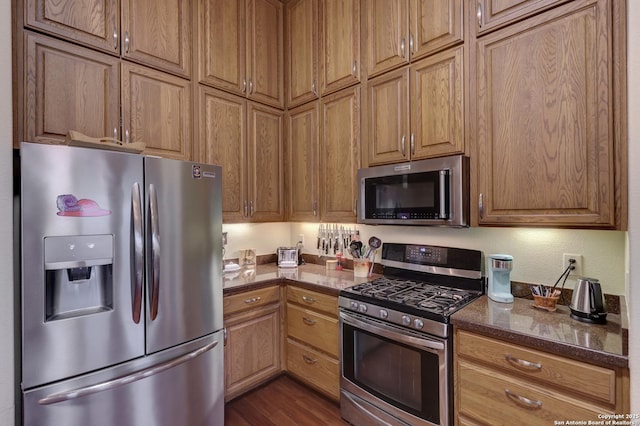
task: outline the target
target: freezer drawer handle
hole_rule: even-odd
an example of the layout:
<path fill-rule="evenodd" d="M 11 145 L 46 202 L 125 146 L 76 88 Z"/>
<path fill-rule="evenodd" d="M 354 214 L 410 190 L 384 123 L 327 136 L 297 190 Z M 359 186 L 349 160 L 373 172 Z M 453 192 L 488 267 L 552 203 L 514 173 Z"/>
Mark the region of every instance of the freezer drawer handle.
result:
<path fill-rule="evenodd" d="M 209 351 L 218 345 L 218 341 L 213 341 L 207 345 L 189 353 L 175 358 L 150 368 L 142 370 L 132 374 L 105 382 L 65 392 L 56 393 L 43 398 L 37 402 L 41 405 L 48 405 L 71 400 L 90 395 L 100 392 L 113 389 L 157 374 L 189 361 Z"/>

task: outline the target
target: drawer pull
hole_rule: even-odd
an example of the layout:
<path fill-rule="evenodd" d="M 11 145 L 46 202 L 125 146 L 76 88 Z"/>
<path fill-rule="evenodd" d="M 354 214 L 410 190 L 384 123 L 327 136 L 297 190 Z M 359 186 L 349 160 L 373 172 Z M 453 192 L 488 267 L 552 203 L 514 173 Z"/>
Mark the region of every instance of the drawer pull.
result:
<path fill-rule="evenodd" d="M 311 304 L 315 303 L 316 299 L 315 299 L 311 297 L 306 296 L 302 296 L 303 301 L 304 301 L 309 304 Z"/>
<path fill-rule="evenodd" d="M 306 317 L 303 317 L 303 322 L 308 325 L 312 325 L 316 324 L 316 320 L 311 319 Z"/>
<path fill-rule="evenodd" d="M 514 357 L 509 354 L 505 354 L 505 359 L 509 362 L 513 364 L 516 364 L 523 367 L 535 370 L 541 370 L 542 368 L 542 364 L 540 363 L 533 363 L 525 360 L 519 359 Z"/>
<path fill-rule="evenodd" d="M 317 363 L 317 359 L 312 358 L 308 356 L 305 354 L 302 355 L 304 360 L 307 364 L 312 364 L 310 365 Z"/>
<path fill-rule="evenodd" d="M 244 300 L 245 303 L 248 304 L 253 304 L 260 301 L 261 299 L 261 297 L 255 297 L 253 298 L 252 298 Z"/>
<path fill-rule="evenodd" d="M 523 397 L 512 392 L 508 389 L 505 389 L 505 393 L 507 397 L 524 406 L 535 409 L 539 409 L 543 406 L 541 401 L 535 401 L 528 398 Z"/>

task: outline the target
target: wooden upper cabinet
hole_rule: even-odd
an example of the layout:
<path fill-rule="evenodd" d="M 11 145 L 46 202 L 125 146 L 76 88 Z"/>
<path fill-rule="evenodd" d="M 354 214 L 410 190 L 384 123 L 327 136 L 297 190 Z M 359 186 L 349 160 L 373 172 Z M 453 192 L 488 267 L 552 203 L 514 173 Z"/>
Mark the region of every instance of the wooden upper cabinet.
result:
<path fill-rule="evenodd" d="M 404 68 L 389 72 L 368 81 L 367 88 L 368 92 L 366 114 L 367 123 L 363 131 L 368 131 L 368 137 L 362 139 L 368 140 L 368 166 L 401 162 L 410 160 L 410 143 L 411 139 L 409 95 L 409 78 L 410 72 L 408 68 Z"/>
<path fill-rule="evenodd" d="M 463 45 L 428 57 L 416 63 L 411 66 L 411 125 L 410 148 L 411 158 L 415 160 L 438 156 L 464 153 L 464 145 L 463 58 Z"/>
<path fill-rule="evenodd" d="M 117 55 L 120 51 L 120 22 L 119 18 L 120 6 L 119 0 L 84 0 L 80 8 L 76 0 L 24 0 L 24 23 L 26 27 L 36 29 L 87 45 Z"/>
<path fill-rule="evenodd" d="M 237 222 L 245 220 L 245 206 L 248 213 L 247 176 L 246 143 L 246 100 L 240 97 L 202 85 L 200 84 L 198 98 L 199 122 L 198 154 L 195 161 L 223 165 L 222 174 L 223 189 L 222 200 L 223 218 L 225 222 Z"/>
<path fill-rule="evenodd" d="M 463 0 L 410 0 L 410 38 L 409 38 L 411 58 L 415 60 L 426 56 L 430 54 L 452 46 L 463 41 Z"/>
<path fill-rule="evenodd" d="M 319 101 L 314 101 L 288 111 L 286 123 L 286 169 L 287 183 L 286 187 L 287 201 L 287 219 L 293 221 L 319 221 L 319 196 L 320 192 L 318 172 L 319 154 Z"/>
<path fill-rule="evenodd" d="M 285 78 L 287 83 L 287 107 L 292 108 L 314 99 L 318 98 L 317 80 L 318 76 L 318 0 L 295 0 L 285 4 L 286 26 L 286 74 Z"/>
<path fill-rule="evenodd" d="M 321 94 L 326 94 L 360 82 L 361 71 L 360 52 L 360 0 L 320 0 L 320 88 Z"/>
<path fill-rule="evenodd" d="M 503 225 L 508 224 L 550 225 L 610 228 L 615 227 L 615 155 L 624 155 L 615 139 L 613 82 L 614 62 L 612 51 L 614 47 L 612 6 L 609 0 L 582 0 L 572 2 L 484 36 L 477 41 L 477 110 L 475 115 L 477 136 L 476 174 L 479 224 Z"/>
<path fill-rule="evenodd" d="M 149 68 L 122 61 L 122 103 L 123 141 L 128 142 L 142 142 L 146 143 L 145 153 L 188 161 L 192 155 L 191 129 L 192 125 L 191 112 L 191 85 L 187 80 Z"/>
<path fill-rule="evenodd" d="M 119 96 L 120 84 L 119 59 L 114 57 L 44 36 L 24 31 L 23 42 L 24 60 L 20 62 L 24 67 L 24 71 L 16 76 L 19 80 L 17 97 L 19 117 L 14 143 L 23 140 L 46 143 L 64 143 L 68 130 L 75 130 L 92 137 L 112 136 L 118 133 L 120 125 Z"/>
<path fill-rule="evenodd" d="M 137 62 L 159 69 L 186 77 L 190 77 L 191 63 L 191 39 L 190 8 L 191 2 L 187 0 L 122 0 L 122 29 L 121 33 L 122 51 L 122 56 Z"/>
<path fill-rule="evenodd" d="M 481 34 L 509 24 L 523 18 L 566 2 L 571 0 L 477 0 L 475 6 L 475 10 L 470 11 L 473 15 L 475 23 L 476 33 Z"/>
<path fill-rule="evenodd" d="M 284 220 L 284 173 L 283 150 L 283 112 L 277 109 L 255 103 L 250 102 L 248 109 L 248 144 L 249 196 L 249 217 L 251 221 L 263 222 L 278 221 Z"/>
<path fill-rule="evenodd" d="M 245 95 L 246 91 L 245 69 L 246 35 L 245 19 L 246 11 L 245 1 L 211 0 L 206 0 L 199 3 L 198 15 L 200 56 L 199 61 L 199 82 Z"/>
<path fill-rule="evenodd" d="M 462 8 L 463 0 L 366 0 L 366 51 L 367 73 L 370 77 L 403 65 L 459 43 L 463 41 Z"/>
<path fill-rule="evenodd" d="M 360 86 L 355 86 L 341 91 L 321 99 L 321 150 L 320 160 L 321 174 L 321 220 L 329 222 L 356 222 L 357 176 L 357 171 L 360 166 Z"/>
<path fill-rule="evenodd" d="M 233 92 L 256 101 L 281 108 L 284 107 L 284 8 L 278 0 L 253 0 L 239 1 L 217 0 L 205 0 L 198 5 L 200 54 L 199 61 L 199 82 Z"/>

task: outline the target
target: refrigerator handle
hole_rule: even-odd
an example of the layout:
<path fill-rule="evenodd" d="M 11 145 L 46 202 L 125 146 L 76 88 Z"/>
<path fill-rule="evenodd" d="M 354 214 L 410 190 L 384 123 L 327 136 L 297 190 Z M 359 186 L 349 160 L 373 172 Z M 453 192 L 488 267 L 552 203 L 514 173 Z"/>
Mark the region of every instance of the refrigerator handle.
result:
<path fill-rule="evenodd" d="M 132 187 L 131 195 L 132 207 L 132 212 L 131 210 L 133 226 L 132 232 L 133 256 L 133 285 L 134 287 L 132 304 L 133 320 L 136 324 L 140 322 L 143 292 L 144 264 L 144 250 L 143 227 L 140 186 L 138 182 L 135 182 Z"/>
<path fill-rule="evenodd" d="M 160 260 L 160 241 L 157 198 L 157 194 L 154 184 L 149 184 L 149 205 L 150 215 L 151 237 L 151 281 L 151 292 L 150 317 L 153 321 L 157 316 L 158 312 L 159 298 Z"/>
<path fill-rule="evenodd" d="M 189 361 L 216 347 L 220 343 L 216 340 L 206 345 L 191 352 L 146 369 L 121 377 L 108 381 L 68 391 L 52 394 L 37 401 L 41 405 L 48 405 L 75 399 L 108 390 L 140 380 L 157 374 Z"/>

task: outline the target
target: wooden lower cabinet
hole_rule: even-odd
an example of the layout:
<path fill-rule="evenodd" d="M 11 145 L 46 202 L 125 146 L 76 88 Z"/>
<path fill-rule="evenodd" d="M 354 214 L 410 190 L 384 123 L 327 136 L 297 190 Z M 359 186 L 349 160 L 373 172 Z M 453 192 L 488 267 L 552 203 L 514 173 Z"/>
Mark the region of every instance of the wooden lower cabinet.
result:
<path fill-rule="evenodd" d="M 279 297 L 280 289 L 279 285 L 267 288 L 243 293 L 225 297 L 225 324 L 226 335 L 224 352 L 225 366 L 225 401 L 232 399 L 261 383 L 277 375 L 282 371 L 281 356 L 282 339 L 281 334 L 281 321 Z"/>
<path fill-rule="evenodd" d="M 455 391 L 455 425 L 508 425 L 518 418 L 518 424 L 537 425 L 546 425 L 565 420 L 598 421 L 601 414 L 629 413 L 628 390 L 628 370 L 614 367 L 608 368 L 574 360 L 461 330 L 456 330 L 454 346 L 456 351 L 454 363 Z"/>
<path fill-rule="evenodd" d="M 339 356 L 339 324 L 337 316 L 338 301 L 337 297 L 320 293 L 295 286 L 287 286 L 287 369 L 290 374 L 306 384 L 335 400 L 339 400 L 339 383 L 340 379 Z"/>

